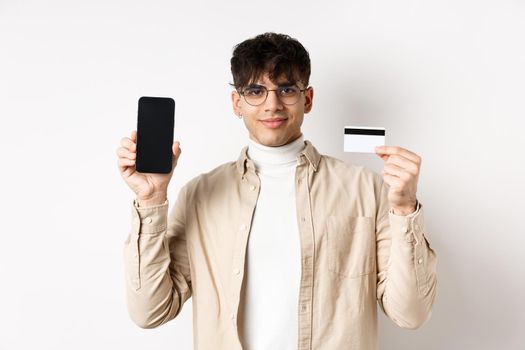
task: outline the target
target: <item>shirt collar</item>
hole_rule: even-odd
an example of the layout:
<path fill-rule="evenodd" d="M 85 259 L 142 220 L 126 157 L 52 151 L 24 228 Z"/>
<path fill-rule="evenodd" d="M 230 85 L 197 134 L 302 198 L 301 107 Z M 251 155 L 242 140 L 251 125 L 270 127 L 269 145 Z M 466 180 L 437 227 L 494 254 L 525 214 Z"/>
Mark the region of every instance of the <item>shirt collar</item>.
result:
<path fill-rule="evenodd" d="M 300 165 L 303 158 L 312 166 L 314 171 L 317 171 L 321 156 L 316 149 L 309 140 L 305 140 L 306 145 L 302 151 L 298 154 L 297 158 Z M 237 169 L 240 175 L 244 175 L 248 167 L 255 170 L 255 166 L 252 160 L 248 158 L 247 151 L 249 146 L 245 146 L 241 151 L 238 159 L 236 163 Z"/>

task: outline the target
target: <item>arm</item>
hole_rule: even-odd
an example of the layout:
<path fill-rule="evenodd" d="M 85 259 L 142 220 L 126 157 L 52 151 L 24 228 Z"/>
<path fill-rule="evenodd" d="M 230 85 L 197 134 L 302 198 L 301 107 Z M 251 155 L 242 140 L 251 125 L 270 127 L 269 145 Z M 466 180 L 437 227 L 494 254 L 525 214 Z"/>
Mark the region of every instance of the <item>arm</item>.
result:
<path fill-rule="evenodd" d="M 381 178 L 377 178 L 376 187 L 380 190 L 376 192 L 378 207 L 376 222 L 377 260 L 378 275 L 377 280 L 377 300 L 383 312 L 399 326 L 404 328 L 413 329 L 420 327 L 430 316 L 436 292 L 436 256 L 425 237 L 426 230 L 424 225 L 423 208 L 419 202 L 416 212 L 405 216 L 396 215 L 390 207 L 388 199 L 388 187 Z"/>
<path fill-rule="evenodd" d="M 153 328 L 165 323 L 174 318 L 178 315 L 184 303 L 191 295 L 191 283 L 188 258 L 186 252 L 185 229 L 185 192 L 182 188 L 168 224 L 168 203 L 145 207 L 138 207 L 135 200 L 132 210 L 132 229 L 124 245 L 124 251 L 126 286 L 128 310 L 133 321 L 142 328 Z"/>

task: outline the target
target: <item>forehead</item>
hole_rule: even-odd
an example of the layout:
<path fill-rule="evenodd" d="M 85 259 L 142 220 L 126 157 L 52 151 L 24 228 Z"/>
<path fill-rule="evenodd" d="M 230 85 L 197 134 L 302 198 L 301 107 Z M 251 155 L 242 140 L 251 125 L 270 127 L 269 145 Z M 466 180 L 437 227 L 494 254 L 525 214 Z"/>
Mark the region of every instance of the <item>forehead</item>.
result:
<path fill-rule="evenodd" d="M 296 82 L 289 79 L 284 75 L 282 75 L 273 81 L 269 79 L 269 73 L 266 72 L 258 77 L 257 79 L 251 80 L 253 81 L 249 84 L 255 84 L 267 86 L 277 86 L 294 84 Z"/>

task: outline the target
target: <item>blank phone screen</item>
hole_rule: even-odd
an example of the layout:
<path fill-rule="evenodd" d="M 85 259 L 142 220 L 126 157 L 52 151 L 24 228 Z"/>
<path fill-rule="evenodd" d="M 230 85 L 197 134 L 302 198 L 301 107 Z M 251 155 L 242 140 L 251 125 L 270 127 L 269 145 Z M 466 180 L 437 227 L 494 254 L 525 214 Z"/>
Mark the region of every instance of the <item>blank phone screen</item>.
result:
<path fill-rule="evenodd" d="M 137 151 L 136 168 L 138 172 L 145 173 L 170 173 L 172 169 L 172 151 L 174 124 L 174 115 L 175 103 L 173 99 L 161 97 L 140 97 L 138 106 L 137 145 Z"/>

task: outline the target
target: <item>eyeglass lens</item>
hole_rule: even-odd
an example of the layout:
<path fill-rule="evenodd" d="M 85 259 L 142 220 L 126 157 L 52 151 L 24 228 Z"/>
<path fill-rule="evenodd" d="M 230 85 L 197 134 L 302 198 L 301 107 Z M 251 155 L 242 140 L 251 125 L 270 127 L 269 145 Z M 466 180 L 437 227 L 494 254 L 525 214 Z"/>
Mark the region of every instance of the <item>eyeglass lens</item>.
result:
<path fill-rule="evenodd" d="M 301 91 L 297 86 L 281 86 L 276 89 L 268 90 L 265 86 L 259 85 L 253 85 L 243 89 L 242 93 L 247 103 L 255 106 L 261 104 L 265 102 L 270 91 L 275 91 L 278 97 L 283 104 L 292 105 L 298 102 Z"/>

